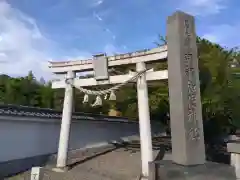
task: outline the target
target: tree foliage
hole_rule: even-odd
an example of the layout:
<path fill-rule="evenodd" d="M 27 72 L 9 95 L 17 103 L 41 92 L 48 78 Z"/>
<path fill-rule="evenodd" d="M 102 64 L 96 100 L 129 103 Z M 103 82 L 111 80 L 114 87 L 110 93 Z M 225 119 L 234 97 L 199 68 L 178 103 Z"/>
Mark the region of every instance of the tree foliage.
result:
<path fill-rule="evenodd" d="M 236 48 L 230 49 L 224 48 L 217 44 L 212 43 L 205 39 L 197 38 L 199 61 L 199 67 L 202 107 L 204 123 L 214 122 L 216 127 L 227 128 L 225 127 L 233 126 L 237 128 L 240 127 L 240 112 L 238 108 L 240 101 L 240 70 L 239 66 L 240 60 L 240 51 Z M 0 102 L 6 104 L 12 104 L 34 106 L 61 110 L 64 97 L 64 89 L 53 90 L 50 83 L 41 78 L 38 82 L 31 71 L 27 76 L 14 78 L 6 75 L 0 75 Z M 114 108 L 120 111 L 123 116 L 132 117 L 138 117 L 136 84 L 130 84 L 117 92 L 117 101 L 115 102 L 104 101 L 103 106 L 94 108 L 89 104 L 82 104 L 83 94 L 76 90 L 75 93 L 74 103 L 75 111 L 84 112 L 100 113 L 107 114 L 110 108 Z M 161 121 L 167 124 L 169 110 L 168 91 L 168 81 L 162 81 L 156 83 L 155 87 L 149 87 L 149 101 L 151 114 L 151 118 L 157 120 Z M 167 61 L 156 65 L 155 69 L 167 69 Z M 126 73 L 126 68 L 117 68 L 111 73 L 119 74 L 119 71 Z M 166 44 L 166 40 L 161 36 L 158 37 L 160 41 L 155 43 L 158 45 Z"/>

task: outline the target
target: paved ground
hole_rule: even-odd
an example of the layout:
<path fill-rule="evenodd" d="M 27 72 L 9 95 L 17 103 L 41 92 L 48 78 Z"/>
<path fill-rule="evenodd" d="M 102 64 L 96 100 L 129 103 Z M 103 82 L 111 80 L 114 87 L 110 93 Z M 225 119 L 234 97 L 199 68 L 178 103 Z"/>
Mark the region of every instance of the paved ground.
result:
<path fill-rule="evenodd" d="M 73 167 L 69 172 L 64 174 L 64 177 L 58 173 L 55 174 L 51 176 L 53 178 L 57 180 L 60 179 L 77 180 L 81 179 L 82 180 L 133 180 L 138 179 L 141 170 L 140 153 L 139 151 L 133 152 L 131 150 L 127 150 L 123 148 L 116 150 L 92 159 L 85 162 L 86 163 L 79 164 Z M 156 155 L 156 150 L 155 153 Z"/>
<path fill-rule="evenodd" d="M 79 164 L 74 164 L 68 172 L 64 173 L 60 173 L 46 172 L 43 180 L 135 180 L 139 179 L 139 177 L 141 170 L 141 160 L 140 147 L 139 142 L 133 142 L 115 149 L 107 149 L 101 150 L 100 154 L 92 156 L 86 160 L 77 159 L 78 162 L 81 161 Z M 170 139 L 162 138 L 153 139 L 154 149 L 154 159 L 160 160 L 161 159 L 166 160 L 170 160 L 171 156 L 167 151 L 171 149 L 170 144 Z M 225 173 L 230 177 L 229 171 L 224 172 L 227 168 L 226 169 L 224 165 L 220 165 L 215 172 L 209 168 L 211 171 L 207 170 L 205 173 L 210 175 L 215 174 L 215 176 L 221 172 Z M 12 180 L 30 180 L 29 172 L 10 178 L 5 179 Z M 216 159 L 223 159 L 217 154 L 211 155 L 211 153 L 207 153 L 212 157 Z M 78 154 L 78 153 L 71 158 L 74 159 L 77 157 L 82 155 L 82 153 Z M 218 177 L 218 179 L 226 179 L 221 174 L 221 178 Z M 202 179 L 209 179 L 204 176 L 204 178 L 199 176 L 201 180 Z M 164 149 L 166 152 L 163 159 Z M 230 180 L 232 178 L 227 178 Z M 162 170 L 162 168 L 159 169 Z M 180 174 L 181 176 L 181 170 Z"/>
<path fill-rule="evenodd" d="M 139 176 L 141 172 L 141 156 L 140 152 L 139 143 L 135 142 L 125 146 L 95 157 L 91 158 L 84 162 L 82 162 L 71 167 L 69 171 L 65 173 L 60 173 L 46 172 L 43 180 L 135 180 L 139 179 Z M 9 180 L 30 180 L 29 172 L 24 173 L 24 174 L 7 179 Z M 162 158 L 162 153 L 160 153 L 159 146 L 156 146 L 154 153 L 154 158 Z"/>
<path fill-rule="evenodd" d="M 46 172 L 44 176 L 44 180 L 135 180 L 139 179 L 140 171 L 141 171 L 140 152 L 132 150 L 128 150 L 124 148 L 121 148 L 99 156 L 80 164 L 77 164 L 70 169 L 67 173 L 60 173 Z M 30 179 L 28 172 L 17 177 L 9 178 L 7 179 L 12 180 L 26 180 Z M 155 150 L 153 155 L 157 156 L 158 151 Z"/>
<path fill-rule="evenodd" d="M 157 173 L 159 178 L 160 176 L 160 180 L 236 180 L 236 177 L 234 168 L 229 165 L 218 163 L 211 162 L 207 162 L 203 165 L 193 166 L 186 166 L 178 165 L 172 162 L 172 161 L 163 160 L 157 163 L 158 167 Z"/>

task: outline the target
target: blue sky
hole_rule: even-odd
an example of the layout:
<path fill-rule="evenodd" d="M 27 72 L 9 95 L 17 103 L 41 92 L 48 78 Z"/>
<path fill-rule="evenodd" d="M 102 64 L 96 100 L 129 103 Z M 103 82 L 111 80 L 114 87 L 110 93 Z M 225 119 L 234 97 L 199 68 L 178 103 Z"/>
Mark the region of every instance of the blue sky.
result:
<path fill-rule="evenodd" d="M 239 30 L 240 28 L 240 11 L 238 10 L 240 6 L 240 1 L 236 0 L 170 0 L 166 1 L 154 0 L 68 0 L 0 0 L 0 73 L 6 73 L 12 75 L 25 75 L 29 70 L 33 70 L 37 77 L 46 77 L 48 73 L 46 63 L 49 60 L 62 60 L 79 59 L 89 57 L 93 54 L 101 52 L 114 53 L 121 53 L 155 47 L 154 43 L 157 39 L 158 34 L 165 35 L 166 23 L 166 18 L 178 9 L 189 13 L 195 16 L 198 35 L 228 47 L 238 46 L 240 42 Z"/>

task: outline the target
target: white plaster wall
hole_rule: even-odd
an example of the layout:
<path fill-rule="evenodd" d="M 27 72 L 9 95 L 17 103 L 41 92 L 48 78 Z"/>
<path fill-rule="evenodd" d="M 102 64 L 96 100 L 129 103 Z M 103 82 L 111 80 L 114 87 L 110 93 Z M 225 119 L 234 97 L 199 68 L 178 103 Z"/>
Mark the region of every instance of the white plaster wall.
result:
<path fill-rule="evenodd" d="M 18 159 L 57 152 L 59 135 L 60 131 L 60 120 L 48 120 L 16 118 L 12 119 L 12 121 L 10 117 L 0 117 L 0 162 L 3 162 L 11 160 Z M 70 142 L 70 149 L 78 149 L 97 144 L 121 139 L 121 138 L 135 135 L 139 136 L 139 128 L 137 123 L 108 122 L 98 121 L 93 121 L 81 120 L 83 121 L 73 122 L 71 127 Z M 151 128 L 153 133 L 160 132 L 160 127 L 155 125 Z"/>
<path fill-rule="evenodd" d="M 57 147 L 60 124 L 51 122 L 52 123 L 40 122 L 22 121 L 0 120 L 0 162 L 28 157 L 56 152 Z"/>

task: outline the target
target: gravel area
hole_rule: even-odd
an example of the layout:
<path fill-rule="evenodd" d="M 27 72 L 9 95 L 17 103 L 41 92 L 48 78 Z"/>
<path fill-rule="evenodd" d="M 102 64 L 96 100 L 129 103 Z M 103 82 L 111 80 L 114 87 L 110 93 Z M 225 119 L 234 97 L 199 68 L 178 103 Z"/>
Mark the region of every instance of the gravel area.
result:
<path fill-rule="evenodd" d="M 121 148 L 116 150 L 89 160 L 83 163 L 75 165 L 71 170 L 66 173 L 62 174 L 58 173 L 46 173 L 44 180 L 48 180 L 50 176 L 51 180 L 88 180 L 135 180 L 139 179 L 139 176 L 141 172 L 141 156 L 139 151 L 129 149 Z M 155 150 L 153 155 L 157 156 L 157 150 Z"/>
<path fill-rule="evenodd" d="M 106 154 L 99 156 L 82 163 L 77 164 L 71 168 L 68 172 L 64 173 L 60 173 L 45 171 L 43 180 L 135 180 L 139 179 L 139 177 L 141 170 L 141 156 L 139 150 L 133 150 L 122 148 L 115 150 Z M 14 177 L 7 179 L 10 180 L 30 180 L 29 176 L 29 172 L 24 173 L 24 174 Z M 153 155 L 157 156 L 157 150 L 155 150 Z"/>
<path fill-rule="evenodd" d="M 130 144 L 128 144 L 124 147 L 121 147 L 110 152 L 91 158 L 84 162 L 73 165 L 69 171 L 64 173 L 60 173 L 45 171 L 43 180 L 135 180 L 139 179 L 141 171 L 141 158 L 140 147 L 139 142 L 134 142 Z M 5 179 L 12 180 L 30 180 L 29 172 L 26 172 L 20 175 L 10 178 Z M 154 158 L 156 157 L 161 158 L 163 155 L 159 156 L 159 148 L 155 147 L 154 154 Z"/>
<path fill-rule="evenodd" d="M 141 161 L 140 146 L 139 142 L 136 141 L 131 143 L 117 149 L 111 150 L 106 153 L 100 153 L 101 155 L 94 156 L 83 161 L 79 163 L 74 164 L 68 172 L 64 173 L 58 173 L 47 171 L 44 176 L 43 180 L 138 180 L 141 172 Z M 171 145 L 170 138 L 159 137 L 161 138 L 153 138 L 154 159 L 171 160 Z M 213 161 L 220 160 L 222 164 L 226 155 L 225 149 L 221 150 L 224 151 L 220 153 L 219 149 L 223 148 L 217 148 L 218 150 L 217 152 L 215 147 L 210 147 L 211 152 L 207 151 L 208 160 L 209 158 Z M 12 180 L 30 180 L 29 171 L 18 176 L 5 179 Z M 102 149 L 103 152 L 105 151 Z M 75 157 L 72 158 L 75 159 Z"/>

